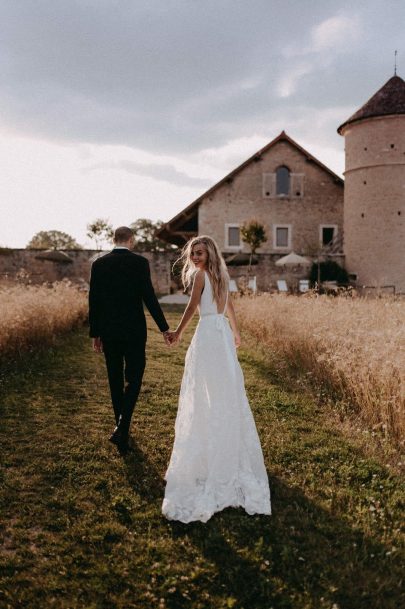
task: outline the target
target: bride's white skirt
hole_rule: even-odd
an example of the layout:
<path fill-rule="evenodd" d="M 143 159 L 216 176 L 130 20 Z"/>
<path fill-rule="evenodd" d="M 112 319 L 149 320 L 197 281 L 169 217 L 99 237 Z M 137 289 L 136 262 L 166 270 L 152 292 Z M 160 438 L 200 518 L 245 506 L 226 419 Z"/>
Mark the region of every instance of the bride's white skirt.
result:
<path fill-rule="evenodd" d="M 168 518 L 186 523 L 197 520 L 205 522 L 216 512 L 229 506 L 242 507 L 250 514 L 271 514 L 270 491 L 260 443 L 252 413 L 246 395 L 242 370 L 237 358 L 232 332 L 227 319 L 222 314 L 205 316 L 201 318 L 187 352 L 175 428 L 175 441 L 169 465 L 165 475 L 167 483 L 162 508 L 163 514 Z"/>

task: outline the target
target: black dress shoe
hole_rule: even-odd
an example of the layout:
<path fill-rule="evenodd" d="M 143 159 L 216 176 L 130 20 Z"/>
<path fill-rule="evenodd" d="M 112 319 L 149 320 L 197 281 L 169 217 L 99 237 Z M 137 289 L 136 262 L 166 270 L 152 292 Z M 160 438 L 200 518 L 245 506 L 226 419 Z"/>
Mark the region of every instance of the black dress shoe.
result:
<path fill-rule="evenodd" d="M 122 446 L 124 447 L 129 444 L 128 443 L 128 433 L 123 431 L 119 426 L 117 426 L 109 438 L 110 441 L 120 447 Z"/>

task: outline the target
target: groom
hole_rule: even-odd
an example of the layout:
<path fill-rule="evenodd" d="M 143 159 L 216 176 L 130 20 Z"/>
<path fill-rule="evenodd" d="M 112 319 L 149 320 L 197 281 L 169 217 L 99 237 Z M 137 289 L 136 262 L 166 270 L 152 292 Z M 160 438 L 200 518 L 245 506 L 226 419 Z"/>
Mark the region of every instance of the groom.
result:
<path fill-rule="evenodd" d="M 93 339 L 93 349 L 98 353 L 104 352 L 116 425 L 110 439 L 124 453 L 128 448 L 128 437 L 132 414 L 140 391 L 145 365 L 145 351 L 147 332 L 143 304 L 144 302 L 168 345 L 173 341 L 166 320 L 156 297 L 151 281 L 149 264 L 147 259 L 131 251 L 134 246 L 134 236 L 131 229 L 124 226 L 116 229 L 114 235 L 114 250 L 98 259 L 92 264 L 89 297 L 89 313 L 90 335 Z"/>

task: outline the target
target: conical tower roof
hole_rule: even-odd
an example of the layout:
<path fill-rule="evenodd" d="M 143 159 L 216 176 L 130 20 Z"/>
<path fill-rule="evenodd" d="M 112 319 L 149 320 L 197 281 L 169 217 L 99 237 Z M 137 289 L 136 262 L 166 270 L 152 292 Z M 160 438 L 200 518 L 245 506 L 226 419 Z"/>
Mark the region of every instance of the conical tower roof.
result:
<path fill-rule="evenodd" d="M 351 123 L 359 121 L 373 117 L 400 114 L 405 114 L 405 80 L 396 75 L 388 80 L 369 100 L 346 121 L 340 125 L 337 131 L 341 134 L 344 127 Z"/>

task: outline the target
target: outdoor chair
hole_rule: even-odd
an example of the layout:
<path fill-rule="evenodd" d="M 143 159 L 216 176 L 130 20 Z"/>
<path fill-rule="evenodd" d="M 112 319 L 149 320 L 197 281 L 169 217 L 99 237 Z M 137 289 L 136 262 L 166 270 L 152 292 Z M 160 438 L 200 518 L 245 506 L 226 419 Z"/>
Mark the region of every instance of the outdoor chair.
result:
<path fill-rule="evenodd" d="M 299 284 L 298 288 L 300 293 L 305 293 L 309 291 L 309 280 L 304 279 L 300 279 L 302 280 L 299 280 Z"/>
<path fill-rule="evenodd" d="M 235 280 L 234 279 L 230 279 L 229 282 L 229 292 L 233 293 L 237 293 L 239 292 L 237 284 Z"/>
<path fill-rule="evenodd" d="M 277 289 L 279 293 L 288 293 L 289 291 L 288 286 L 286 280 L 277 280 Z"/>
<path fill-rule="evenodd" d="M 255 275 L 254 277 L 250 278 L 248 282 L 248 289 L 255 293 L 257 292 L 257 279 Z"/>

